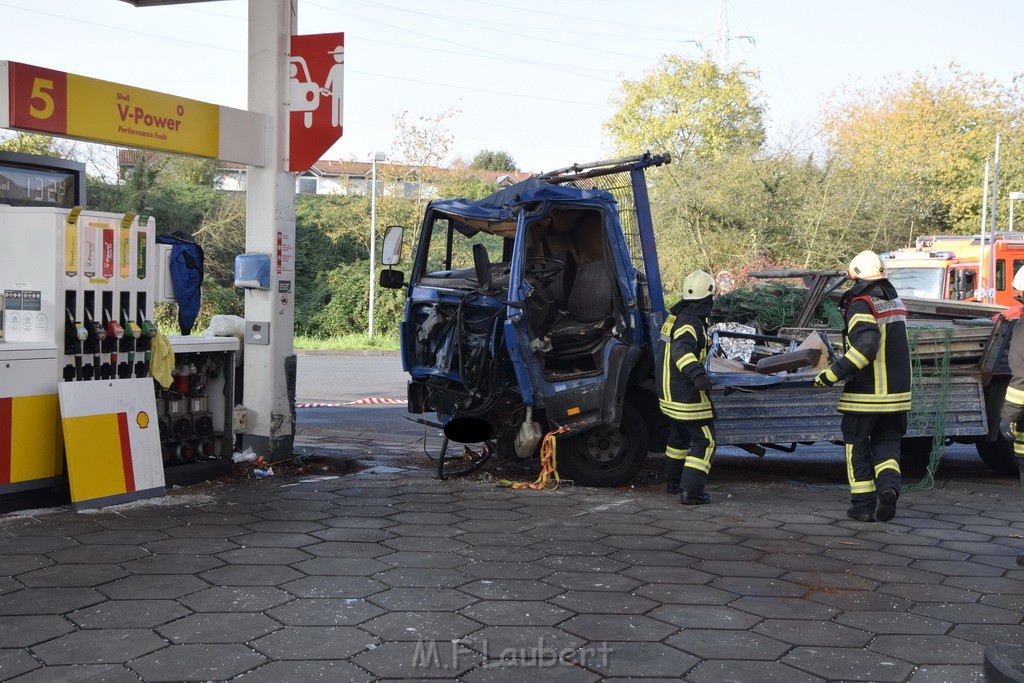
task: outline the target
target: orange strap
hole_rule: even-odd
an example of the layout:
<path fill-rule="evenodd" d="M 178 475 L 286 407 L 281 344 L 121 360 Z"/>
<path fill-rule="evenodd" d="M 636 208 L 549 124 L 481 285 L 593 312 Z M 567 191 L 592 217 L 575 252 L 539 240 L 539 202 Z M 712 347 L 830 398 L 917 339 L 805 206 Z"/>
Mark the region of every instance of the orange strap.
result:
<path fill-rule="evenodd" d="M 511 489 L 554 490 L 558 488 L 560 480 L 557 470 L 556 443 L 556 435 L 569 431 L 570 427 L 562 427 L 546 434 L 542 442 L 540 455 L 541 465 L 541 470 L 537 479 L 533 483 L 517 482 L 511 483 Z"/>

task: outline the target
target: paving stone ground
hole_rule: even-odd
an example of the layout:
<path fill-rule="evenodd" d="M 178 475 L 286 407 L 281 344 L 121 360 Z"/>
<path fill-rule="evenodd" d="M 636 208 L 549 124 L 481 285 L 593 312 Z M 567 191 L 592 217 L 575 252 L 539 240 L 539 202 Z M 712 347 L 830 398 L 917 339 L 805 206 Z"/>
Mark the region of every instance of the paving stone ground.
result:
<path fill-rule="evenodd" d="M 160 499 L 77 514 L 63 508 L 0 517 L 0 679 L 19 681 L 421 681 L 783 681 L 980 681 L 986 645 L 1024 642 L 1024 570 L 1014 562 L 1024 551 L 1024 506 L 1017 485 L 942 481 L 927 492 L 904 494 L 894 522 L 869 524 L 847 520 L 845 491 L 781 482 L 724 481 L 711 485 L 713 505 L 686 508 L 659 490 L 564 488 L 554 491 L 515 491 L 481 480 L 438 481 L 422 470 L 384 467 L 348 474 L 232 481 L 181 488 Z"/>

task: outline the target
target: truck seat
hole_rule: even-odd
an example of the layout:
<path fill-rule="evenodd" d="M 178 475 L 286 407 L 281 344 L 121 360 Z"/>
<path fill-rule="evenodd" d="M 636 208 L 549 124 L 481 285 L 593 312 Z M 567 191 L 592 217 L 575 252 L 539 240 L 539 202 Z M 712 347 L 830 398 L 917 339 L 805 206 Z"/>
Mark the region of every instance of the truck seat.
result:
<path fill-rule="evenodd" d="M 610 262 L 605 260 L 586 263 L 579 266 L 567 303 L 566 313 L 555 321 L 548 333 L 552 346 L 552 352 L 560 358 L 567 359 L 590 354 L 613 326 L 613 270 Z"/>

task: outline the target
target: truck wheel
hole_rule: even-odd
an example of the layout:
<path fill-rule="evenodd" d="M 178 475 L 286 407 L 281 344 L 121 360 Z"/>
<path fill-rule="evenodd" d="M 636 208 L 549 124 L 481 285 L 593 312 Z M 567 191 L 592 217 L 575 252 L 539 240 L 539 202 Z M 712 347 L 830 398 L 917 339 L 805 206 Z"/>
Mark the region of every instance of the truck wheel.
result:
<path fill-rule="evenodd" d="M 1018 469 L 1013 450 L 1013 445 L 1000 435 L 993 441 L 978 441 L 975 446 L 979 456 L 984 463 L 999 474 L 1014 476 L 1018 476 Z"/>
<path fill-rule="evenodd" d="M 557 465 L 560 476 L 571 479 L 578 485 L 601 487 L 611 487 L 623 485 L 632 480 L 644 463 L 648 452 L 648 433 L 643 420 L 639 413 L 628 404 L 624 404 L 621 424 L 617 429 L 606 425 L 597 427 L 565 440 L 556 451 Z"/>

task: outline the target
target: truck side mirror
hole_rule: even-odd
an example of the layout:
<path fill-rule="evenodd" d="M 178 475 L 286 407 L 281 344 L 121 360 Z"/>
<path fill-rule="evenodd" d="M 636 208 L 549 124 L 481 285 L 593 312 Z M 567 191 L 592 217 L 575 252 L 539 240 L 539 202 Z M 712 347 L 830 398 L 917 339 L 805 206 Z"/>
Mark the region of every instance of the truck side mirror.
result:
<path fill-rule="evenodd" d="M 387 269 L 389 270 L 382 270 L 379 274 L 379 284 L 382 288 L 391 289 L 401 289 L 404 285 L 404 275 L 402 271 Z"/>
<path fill-rule="evenodd" d="M 381 259 L 381 264 L 389 266 L 398 264 L 401 260 L 403 241 L 404 227 L 394 225 L 386 228 L 384 233 L 382 246 Z"/>

